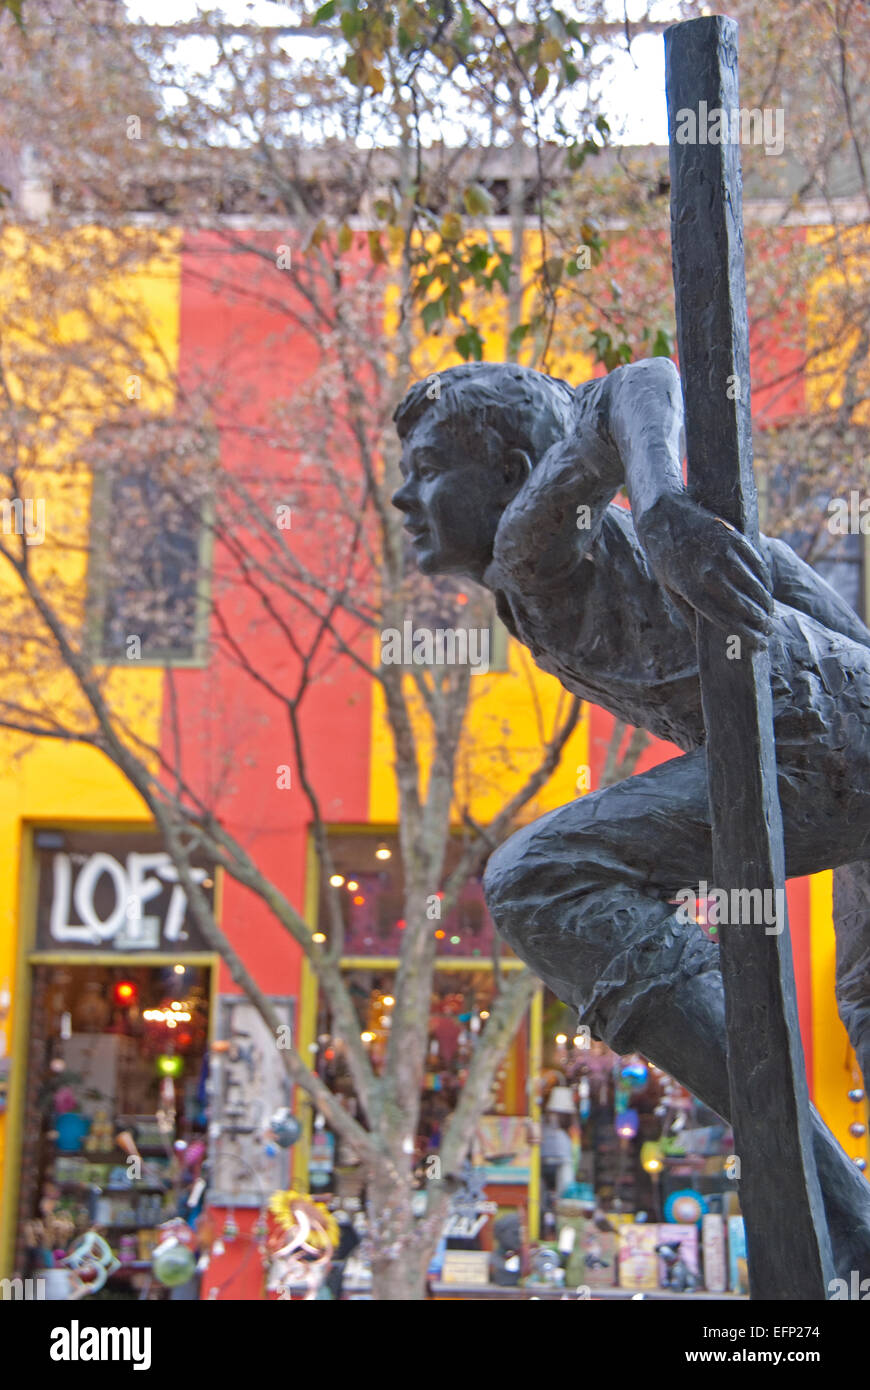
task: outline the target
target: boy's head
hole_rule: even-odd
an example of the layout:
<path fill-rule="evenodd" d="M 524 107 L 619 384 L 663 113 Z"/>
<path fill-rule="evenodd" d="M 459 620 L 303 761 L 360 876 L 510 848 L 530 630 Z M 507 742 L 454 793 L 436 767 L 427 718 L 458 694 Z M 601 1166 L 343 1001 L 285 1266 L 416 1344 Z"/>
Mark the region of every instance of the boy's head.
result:
<path fill-rule="evenodd" d="M 519 365 L 480 363 L 453 367 L 414 384 L 393 414 L 403 447 L 401 465 L 404 482 L 391 500 L 405 515 L 418 566 L 425 573 L 457 573 L 480 579 L 491 560 L 496 531 L 503 512 L 549 447 L 568 432 L 573 392 L 567 383 Z"/>

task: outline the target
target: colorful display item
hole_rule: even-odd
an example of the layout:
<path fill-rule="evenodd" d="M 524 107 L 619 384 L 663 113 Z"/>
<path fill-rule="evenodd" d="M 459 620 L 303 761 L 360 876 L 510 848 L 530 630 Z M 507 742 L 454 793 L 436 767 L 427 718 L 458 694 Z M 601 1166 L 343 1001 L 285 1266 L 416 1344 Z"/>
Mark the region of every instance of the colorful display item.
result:
<path fill-rule="evenodd" d="M 302 1132 L 301 1126 L 298 1121 L 291 1113 L 288 1108 L 284 1107 L 276 1111 L 269 1119 L 268 1132 L 280 1148 L 285 1149 L 290 1147 L 298 1141 Z"/>
<path fill-rule="evenodd" d="M 697 1224 L 708 1211 L 708 1203 L 702 1195 L 691 1189 L 682 1189 L 670 1194 L 665 1204 L 664 1215 L 667 1222 L 683 1224 Z"/>
<path fill-rule="evenodd" d="M 293 1286 L 305 1287 L 305 1300 L 316 1299 L 339 1238 L 338 1223 L 324 1204 L 312 1202 L 307 1196 L 291 1191 L 275 1192 L 268 1203 L 276 1228 L 268 1242 L 271 1264 L 267 1288 L 278 1293 L 280 1298 L 288 1298 Z"/>
<path fill-rule="evenodd" d="M 173 1054 L 160 1054 L 156 1060 L 156 1067 L 158 1074 L 164 1077 L 177 1078 L 183 1074 L 184 1066 L 184 1061 L 183 1057 Z"/>
<path fill-rule="evenodd" d="M 196 1258 L 190 1247 L 182 1242 L 176 1234 L 172 1234 L 154 1249 L 152 1257 L 152 1271 L 155 1278 L 166 1287 L 175 1288 L 188 1282 L 193 1276 L 196 1266 Z"/>
<path fill-rule="evenodd" d="M 71 1273 L 69 1300 L 73 1301 L 94 1293 L 104 1286 L 109 1275 L 120 1267 L 120 1262 L 115 1258 L 114 1253 L 104 1238 L 95 1231 L 87 1231 L 72 1252 L 61 1262 Z"/>

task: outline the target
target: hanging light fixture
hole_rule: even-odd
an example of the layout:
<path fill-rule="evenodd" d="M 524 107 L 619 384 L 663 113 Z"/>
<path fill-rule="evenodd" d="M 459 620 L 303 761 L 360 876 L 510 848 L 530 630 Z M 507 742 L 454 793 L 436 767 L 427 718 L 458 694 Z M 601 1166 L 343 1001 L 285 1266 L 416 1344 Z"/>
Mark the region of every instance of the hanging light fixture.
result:
<path fill-rule="evenodd" d="M 642 1169 L 651 1174 L 658 1174 L 664 1169 L 663 1152 L 661 1146 L 657 1141 L 645 1141 L 641 1146 L 640 1158 Z"/>
<path fill-rule="evenodd" d="M 631 1139 L 638 1134 L 639 1118 L 638 1113 L 635 1109 L 627 1108 L 616 1117 L 615 1125 L 617 1134 L 622 1138 Z"/>

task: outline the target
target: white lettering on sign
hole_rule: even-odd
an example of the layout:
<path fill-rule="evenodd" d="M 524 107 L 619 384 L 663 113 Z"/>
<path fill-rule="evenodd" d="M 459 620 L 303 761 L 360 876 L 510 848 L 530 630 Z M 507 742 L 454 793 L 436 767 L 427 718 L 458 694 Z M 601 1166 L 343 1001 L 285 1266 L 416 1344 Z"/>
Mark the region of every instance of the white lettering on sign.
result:
<path fill-rule="evenodd" d="M 87 858 L 78 873 L 73 890 L 70 854 L 56 853 L 53 857 L 53 891 L 50 915 L 50 935 L 55 940 L 96 944 L 111 940 L 125 927 L 130 934 L 130 925 L 145 922 L 144 905 L 162 893 L 166 884 L 174 884 L 162 924 L 162 937 L 171 942 L 182 939 L 187 903 L 187 899 L 169 855 L 165 852 L 131 853 L 126 856 L 126 866 L 107 852 L 97 852 Z M 95 898 L 98 883 L 105 874 L 111 879 L 114 891 L 114 907 L 104 919 L 97 914 Z M 190 873 L 195 882 L 202 882 L 207 876 L 207 869 L 191 867 Z M 71 900 L 82 925 L 70 924 Z"/>
<path fill-rule="evenodd" d="M 473 1239 L 480 1233 L 488 1218 L 488 1213 L 483 1213 L 476 1216 L 455 1214 L 448 1216 L 442 1228 L 442 1237 L 447 1238 L 454 1238 Z"/>

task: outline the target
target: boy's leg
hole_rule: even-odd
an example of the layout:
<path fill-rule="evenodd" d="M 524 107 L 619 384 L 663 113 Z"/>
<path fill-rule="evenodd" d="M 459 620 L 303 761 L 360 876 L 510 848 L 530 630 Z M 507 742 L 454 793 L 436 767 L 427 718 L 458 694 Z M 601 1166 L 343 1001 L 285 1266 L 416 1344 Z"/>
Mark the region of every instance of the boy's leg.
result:
<path fill-rule="evenodd" d="M 712 881 L 712 842 L 708 816 L 705 755 L 702 749 L 562 807 L 519 831 L 491 857 L 485 877 L 486 900 L 500 932 L 521 958 L 566 1002 L 576 1007 L 581 1020 L 618 1053 L 639 1051 L 681 1081 L 706 1104 L 727 1118 L 729 1109 L 724 1002 L 717 947 L 694 925 L 680 922 L 670 901 L 678 889 Z M 870 1269 L 870 1189 L 814 1112 L 814 1144 L 837 1267 Z M 797 835 L 795 873 L 809 872 L 804 835 Z"/>

